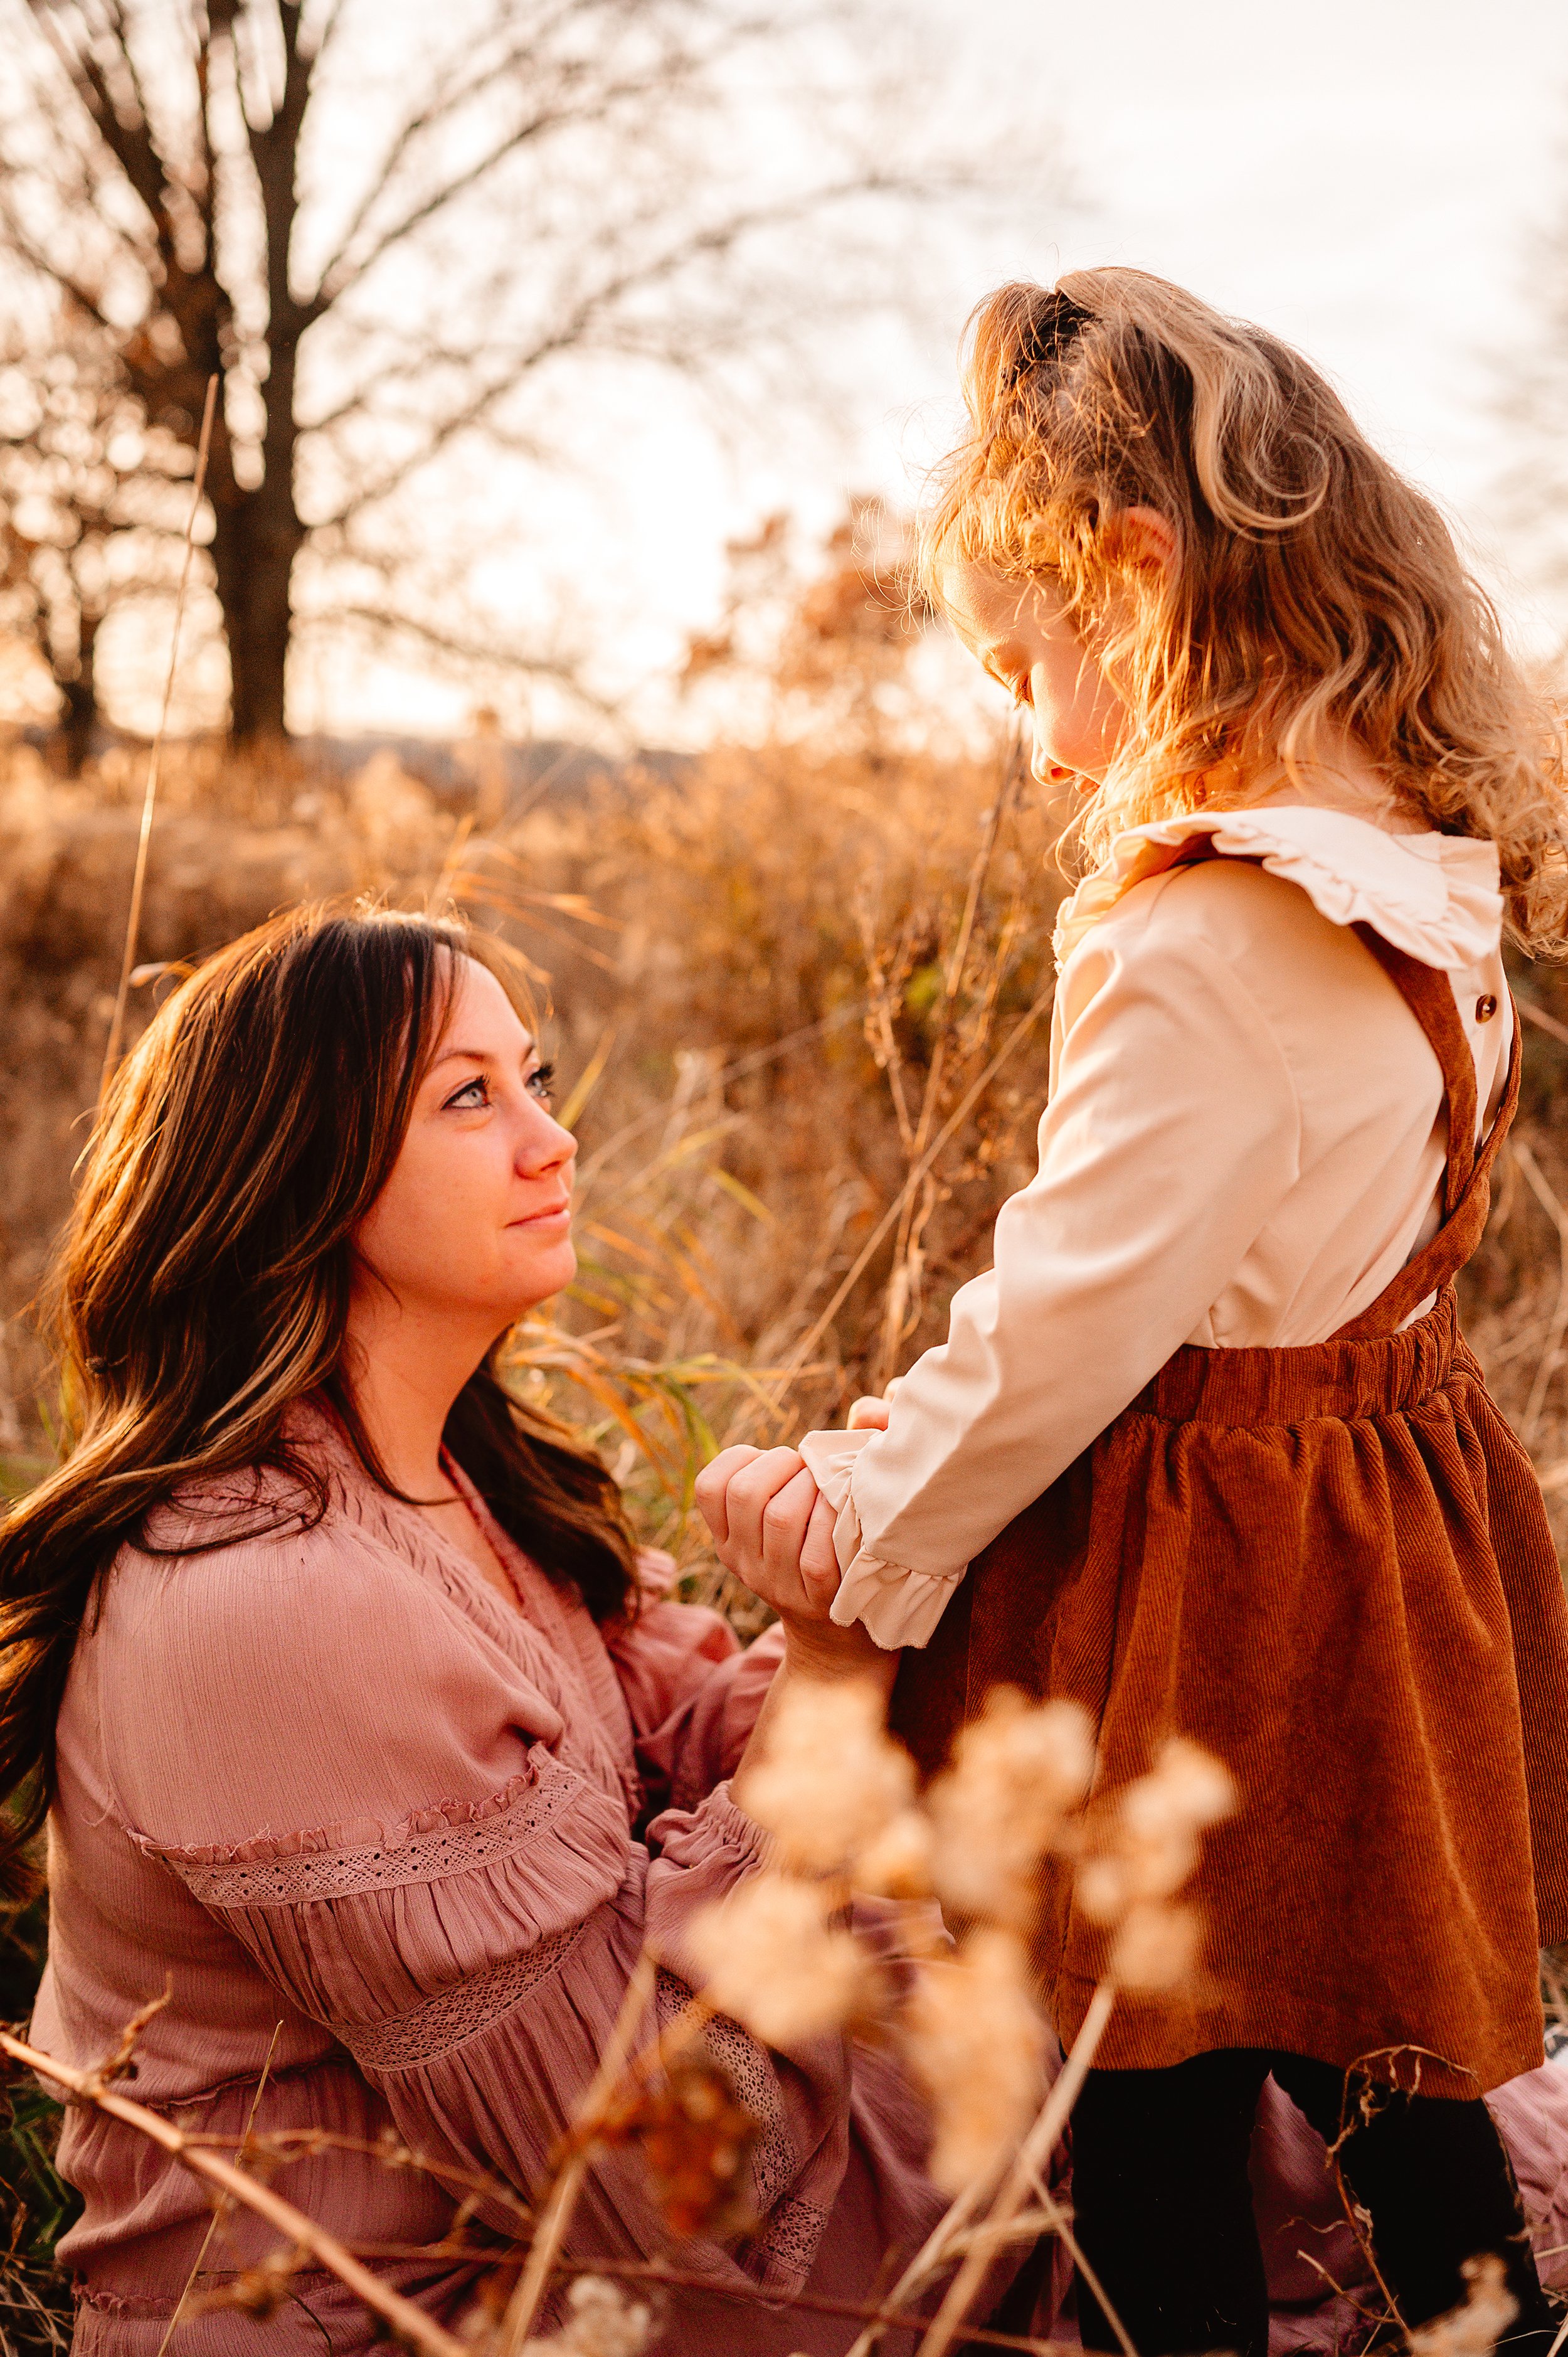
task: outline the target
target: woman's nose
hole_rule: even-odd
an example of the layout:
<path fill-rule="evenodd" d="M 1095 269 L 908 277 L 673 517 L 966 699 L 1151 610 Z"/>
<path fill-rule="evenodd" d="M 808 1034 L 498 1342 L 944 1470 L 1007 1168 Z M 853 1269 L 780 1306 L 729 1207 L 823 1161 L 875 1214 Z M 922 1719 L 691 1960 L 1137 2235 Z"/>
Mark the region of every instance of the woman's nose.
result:
<path fill-rule="evenodd" d="M 525 1176 L 542 1176 L 574 1161 L 577 1151 L 577 1139 L 536 1102 L 531 1103 L 518 1146 L 517 1163 Z"/>

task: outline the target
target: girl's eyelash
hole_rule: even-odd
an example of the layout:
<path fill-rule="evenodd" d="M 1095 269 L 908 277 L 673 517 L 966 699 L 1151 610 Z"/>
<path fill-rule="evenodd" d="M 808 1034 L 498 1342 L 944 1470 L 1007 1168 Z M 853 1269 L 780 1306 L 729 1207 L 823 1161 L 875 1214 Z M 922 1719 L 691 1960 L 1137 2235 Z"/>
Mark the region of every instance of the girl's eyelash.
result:
<path fill-rule="evenodd" d="M 528 1088 L 548 1103 L 553 1093 L 553 1084 L 555 1074 L 555 1066 L 553 1060 L 540 1064 L 530 1075 L 527 1083 Z"/>
<path fill-rule="evenodd" d="M 488 1080 L 482 1075 L 477 1075 L 455 1092 L 446 1103 L 444 1109 L 450 1109 L 459 1106 L 463 1098 L 476 1090 L 482 1090 L 488 1093 Z"/>

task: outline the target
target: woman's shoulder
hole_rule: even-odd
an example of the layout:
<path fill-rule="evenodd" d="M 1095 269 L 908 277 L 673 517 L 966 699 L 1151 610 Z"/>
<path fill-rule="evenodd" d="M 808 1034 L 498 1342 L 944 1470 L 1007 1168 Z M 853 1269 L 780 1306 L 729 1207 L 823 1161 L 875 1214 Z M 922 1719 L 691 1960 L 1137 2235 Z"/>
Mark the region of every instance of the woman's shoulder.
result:
<path fill-rule="evenodd" d="M 182 1679 L 221 1670 L 233 1676 L 251 1664 L 308 1662 L 316 1671 L 342 1658 L 371 1670 L 378 1660 L 405 1662 L 413 1648 L 427 1657 L 445 1623 L 462 1634 L 439 1589 L 421 1575 L 419 1566 L 377 1540 L 360 1518 L 349 1512 L 328 1467 L 305 1461 L 250 1466 L 188 1481 L 148 1514 L 140 1533 L 122 1545 L 104 1582 L 93 1633 L 102 1649 L 133 1648 L 145 1679 Z"/>
<path fill-rule="evenodd" d="M 78 1653 L 75 1708 L 89 1707 L 131 1822 L 177 1843 L 243 1837 L 258 1830 L 395 1816 L 399 1805 L 485 1797 L 523 1767 L 531 1742 L 559 1743 L 565 1723 L 552 1698 L 459 1609 L 441 1585 L 328 1499 L 320 1513 L 295 1480 L 273 1470 L 189 1484 L 114 1561 Z"/>

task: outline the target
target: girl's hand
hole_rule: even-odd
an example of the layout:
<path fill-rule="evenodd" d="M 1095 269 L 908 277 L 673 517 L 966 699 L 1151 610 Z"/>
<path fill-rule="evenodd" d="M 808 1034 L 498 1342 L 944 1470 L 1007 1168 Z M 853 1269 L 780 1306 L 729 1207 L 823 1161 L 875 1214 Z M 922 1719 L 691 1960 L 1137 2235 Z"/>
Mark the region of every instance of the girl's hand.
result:
<path fill-rule="evenodd" d="M 889 1405 L 903 1379 L 896 1377 L 889 1382 L 882 1397 L 864 1396 L 854 1402 L 846 1419 L 846 1429 L 886 1429 L 889 1422 Z"/>

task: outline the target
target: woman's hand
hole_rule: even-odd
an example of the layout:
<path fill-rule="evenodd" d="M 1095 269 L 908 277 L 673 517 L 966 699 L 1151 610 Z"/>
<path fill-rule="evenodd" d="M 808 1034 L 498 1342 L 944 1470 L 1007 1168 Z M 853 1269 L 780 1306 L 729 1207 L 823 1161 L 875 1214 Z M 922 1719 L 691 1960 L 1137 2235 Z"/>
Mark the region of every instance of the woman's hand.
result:
<path fill-rule="evenodd" d="M 839 1584 L 839 1568 L 832 1536 L 835 1518 L 797 1451 L 783 1447 L 767 1451 L 738 1446 L 721 1452 L 696 1480 L 695 1494 L 724 1566 L 779 1612 L 807 1620 L 826 1620 Z"/>
<path fill-rule="evenodd" d="M 842 1628 L 829 1617 L 841 1577 L 832 1534 L 836 1518 L 796 1450 L 736 1447 L 720 1453 L 697 1479 L 695 1494 L 724 1566 L 777 1611 L 786 1629 L 789 1663 L 793 1673 L 822 1679 L 858 1676 L 889 1685 L 899 1657 L 878 1647 L 858 1621 Z"/>

